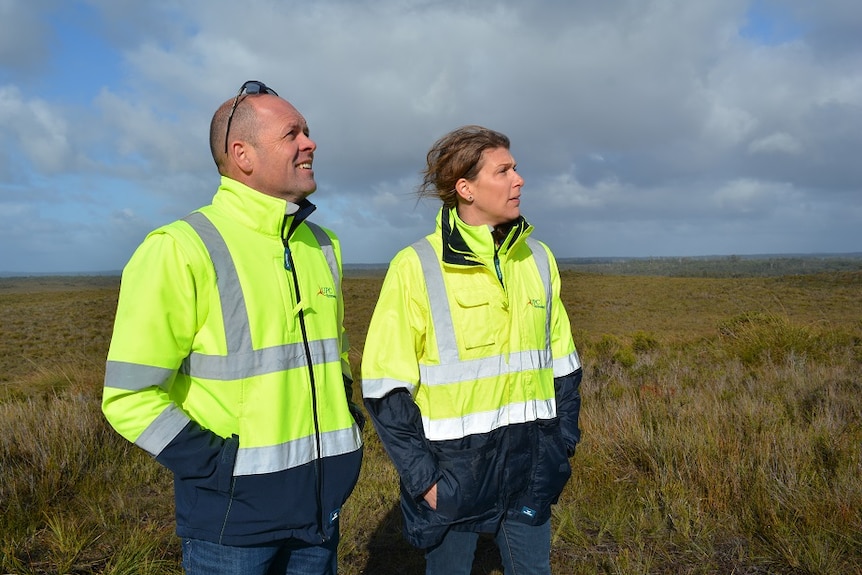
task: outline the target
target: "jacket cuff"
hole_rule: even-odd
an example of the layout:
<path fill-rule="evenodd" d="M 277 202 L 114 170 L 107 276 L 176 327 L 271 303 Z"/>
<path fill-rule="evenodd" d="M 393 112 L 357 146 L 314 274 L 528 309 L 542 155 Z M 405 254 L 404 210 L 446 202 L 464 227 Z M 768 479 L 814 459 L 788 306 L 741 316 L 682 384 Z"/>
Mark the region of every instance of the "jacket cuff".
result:
<path fill-rule="evenodd" d="M 156 461 L 174 473 L 178 479 L 203 478 L 210 477 L 217 468 L 220 456 L 226 444 L 226 440 L 207 429 L 202 428 L 197 422 L 190 421 L 183 429 L 156 457 Z"/>

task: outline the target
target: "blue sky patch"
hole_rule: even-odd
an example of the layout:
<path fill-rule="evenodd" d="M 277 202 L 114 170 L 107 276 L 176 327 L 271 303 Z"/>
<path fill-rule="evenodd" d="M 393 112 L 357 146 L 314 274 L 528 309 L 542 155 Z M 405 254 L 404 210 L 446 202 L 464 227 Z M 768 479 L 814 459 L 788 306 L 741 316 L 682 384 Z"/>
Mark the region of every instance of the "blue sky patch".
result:
<path fill-rule="evenodd" d="M 740 35 L 745 38 L 764 45 L 778 45 L 792 41 L 803 36 L 804 32 L 803 28 L 786 9 L 776 2 L 769 2 L 765 0 L 755 0 L 747 11 L 745 24 L 740 30 Z"/>

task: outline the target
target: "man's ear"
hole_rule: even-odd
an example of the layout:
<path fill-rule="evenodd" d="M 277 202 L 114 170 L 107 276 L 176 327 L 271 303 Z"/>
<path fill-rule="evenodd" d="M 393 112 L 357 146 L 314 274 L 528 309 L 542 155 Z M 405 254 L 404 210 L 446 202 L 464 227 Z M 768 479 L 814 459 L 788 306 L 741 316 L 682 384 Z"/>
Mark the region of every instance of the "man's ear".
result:
<path fill-rule="evenodd" d="M 234 162 L 241 171 L 247 174 L 252 173 L 254 166 L 256 157 L 254 148 L 247 143 L 242 141 L 235 141 L 229 150 L 229 154 L 233 154 L 233 158 Z"/>

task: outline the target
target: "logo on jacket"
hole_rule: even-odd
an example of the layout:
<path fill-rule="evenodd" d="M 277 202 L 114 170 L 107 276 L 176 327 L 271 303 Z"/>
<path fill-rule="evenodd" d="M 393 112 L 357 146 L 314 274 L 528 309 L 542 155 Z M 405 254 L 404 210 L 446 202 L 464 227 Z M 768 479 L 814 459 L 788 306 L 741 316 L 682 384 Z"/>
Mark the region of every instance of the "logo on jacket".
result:
<path fill-rule="evenodd" d="M 530 298 L 527 303 L 528 306 L 531 306 L 538 309 L 545 309 L 545 305 L 543 304 L 541 299 L 537 298 Z"/>
<path fill-rule="evenodd" d="M 337 297 L 335 291 L 332 287 L 328 287 L 324 286 L 325 287 L 320 287 L 317 295 L 321 295 L 328 298 L 333 298 L 333 299 Z"/>
<path fill-rule="evenodd" d="M 523 507 L 522 508 L 521 513 L 529 517 L 534 518 L 536 515 L 537 511 L 529 507 L 525 506 Z"/>

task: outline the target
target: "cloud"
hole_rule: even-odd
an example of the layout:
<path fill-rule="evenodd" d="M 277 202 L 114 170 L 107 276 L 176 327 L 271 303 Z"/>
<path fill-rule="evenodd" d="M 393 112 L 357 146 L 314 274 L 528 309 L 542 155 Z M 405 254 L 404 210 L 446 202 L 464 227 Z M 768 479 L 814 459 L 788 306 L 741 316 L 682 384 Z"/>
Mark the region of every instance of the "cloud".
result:
<path fill-rule="evenodd" d="M 414 197 L 427 150 L 438 137 L 461 124 L 480 123 L 507 133 L 525 185 L 522 210 L 560 257 L 611 255 L 685 255 L 779 251 L 859 251 L 862 237 L 857 217 L 862 209 L 862 164 L 856 158 L 862 145 L 862 20 L 855 0 L 703 0 L 540 1 L 326 0 L 310 3 L 250 0 L 241 6 L 221 0 L 186 0 L 170 3 L 94 0 L 82 3 L 13 0 L 0 5 L 0 223 L 7 225 L 0 269 L 63 264 L 121 266 L 144 232 L 208 202 L 219 181 L 207 146 L 210 115 L 248 79 L 262 79 L 295 104 L 306 117 L 316 143 L 317 221 L 340 233 L 347 262 L 385 262 L 393 253 L 431 230 L 438 203 Z M 101 252 L 100 260 L 80 255 Z"/>
<path fill-rule="evenodd" d="M 803 148 L 800 142 L 791 135 L 784 132 L 776 132 L 768 136 L 751 142 L 748 146 L 749 152 L 753 154 L 766 153 L 783 153 L 793 155 L 797 155 L 801 153 Z"/>
<path fill-rule="evenodd" d="M 0 5 L 0 70 L 5 69 L 13 74 L 27 76 L 41 68 L 49 56 L 49 48 L 50 28 L 39 15 L 50 7 L 50 0 L 4 0 Z M 0 80 L 6 75 L 0 72 Z"/>
<path fill-rule="evenodd" d="M 38 171 L 48 174 L 56 173 L 66 168 L 70 159 L 71 149 L 68 137 L 68 125 L 61 111 L 55 109 L 48 103 L 38 98 L 24 100 L 19 89 L 13 86 L 0 87 L 0 124 L 12 138 L 2 144 L 9 156 L 3 155 L 8 158 L 15 155 Z M 5 171 L 15 171 L 21 168 L 11 161 L 5 165 Z"/>

